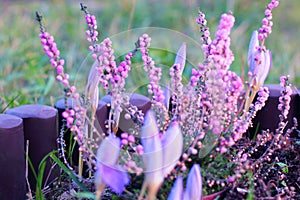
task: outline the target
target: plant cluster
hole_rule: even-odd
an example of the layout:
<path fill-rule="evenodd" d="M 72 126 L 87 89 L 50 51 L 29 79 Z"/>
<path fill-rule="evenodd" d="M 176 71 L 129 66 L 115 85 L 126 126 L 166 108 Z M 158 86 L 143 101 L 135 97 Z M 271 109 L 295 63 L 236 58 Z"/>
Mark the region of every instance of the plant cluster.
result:
<path fill-rule="evenodd" d="M 182 44 L 177 53 L 174 63 L 170 68 L 170 86 L 165 88 L 159 84 L 163 71 L 156 66 L 151 56 L 151 37 L 146 34 L 141 35 L 135 44 L 134 50 L 127 53 L 123 61 L 117 63 L 111 41 L 108 37 L 98 44 L 97 18 L 88 12 L 87 7 L 81 3 L 81 9 L 84 13 L 87 25 L 86 36 L 94 63 L 91 67 L 84 95 L 80 95 L 75 86 L 69 82 L 69 76 L 64 70 L 65 61 L 61 57 L 53 36 L 46 32 L 41 15 L 37 12 L 37 19 L 40 24 L 40 37 L 43 48 L 56 72 L 56 80 L 63 85 L 66 99 L 66 109 L 62 114 L 66 128 L 70 130 L 79 146 L 79 167 L 75 171 L 69 164 L 65 154 L 63 137 L 64 129 L 60 132 L 60 156 L 68 167 L 82 180 L 94 180 L 95 198 L 99 199 L 105 192 L 107 186 L 117 194 L 125 194 L 133 198 L 143 199 L 145 194 L 147 199 L 154 199 L 158 196 L 164 199 L 199 199 L 205 194 L 228 188 L 236 188 L 247 194 L 254 194 L 249 190 L 264 184 L 259 178 L 263 175 L 268 176 L 275 171 L 264 168 L 269 165 L 281 167 L 282 175 L 285 169 L 284 163 L 276 155 L 283 149 L 290 146 L 290 133 L 296 129 L 296 119 L 293 129 L 285 130 L 287 116 L 292 90 L 287 77 L 281 77 L 282 94 L 278 108 L 281 112 L 278 128 L 274 134 L 267 130 L 257 135 L 254 142 L 244 136 L 258 111 L 262 109 L 269 96 L 268 88 L 262 87 L 272 65 L 272 54 L 265 46 L 265 41 L 272 30 L 272 10 L 279 5 L 279 0 L 271 0 L 266 9 L 261 28 L 253 33 L 250 41 L 248 57 L 249 73 L 249 81 L 244 84 L 240 77 L 229 69 L 235 57 L 230 48 L 230 32 L 235 20 L 232 13 L 222 14 L 214 39 L 211 39 L 204 13 L 200 12 L 196 20 L 200 28 L 202 47 L 205 59 L 194 69 L 187 85 L 183 86 L 182 77 L 186 61 L 186 43 Z M 126 80 L 130 75 L 133 58 L 141 54 L 144 70 L 150 80 L 147 89 L 151 105 L 150 111 L 144 112 L 135 105 L 130 103 L 130 95 L 125 93 Z M 96 113 L 99 103 L 99 85 L 110 97 L 107 106 L 110 110 L 103 129 L 96 127 Z M 132 127 L 124 131 L 120 125 L 120 121 L 132 122 Z M 288 187 L 275 194 L 286 194 L 292 197 L 295 193 Z M 90 172 L 87 177 L 83 177 L 83 160 Z M 137 176 L 142 181 L 141 188 L 133 188 Z M 76 103 L 69 108 L 67 98 L 73 98 Z M 280 184 L 287 185 L 282 177 Z M 241 183 L 245 188 L 240 188 Z"/>

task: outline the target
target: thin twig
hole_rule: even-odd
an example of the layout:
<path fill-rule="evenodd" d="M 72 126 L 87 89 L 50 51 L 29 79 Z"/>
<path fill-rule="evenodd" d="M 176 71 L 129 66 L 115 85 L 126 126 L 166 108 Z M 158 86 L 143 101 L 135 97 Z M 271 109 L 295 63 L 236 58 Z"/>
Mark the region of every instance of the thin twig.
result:
<path fill-rule="evenodd" d="M 32 192 L 30 186 L 30 184 L 28 178 L 28 156 L 26 156 L 25 171 L 25 176 L 28 189 L 28 191 L 27 195 L 30 200 L 33 200 Z M 26 140 L 26 155 L 30 155 L 28 154 L 29 152 L 29 140 Z"/>

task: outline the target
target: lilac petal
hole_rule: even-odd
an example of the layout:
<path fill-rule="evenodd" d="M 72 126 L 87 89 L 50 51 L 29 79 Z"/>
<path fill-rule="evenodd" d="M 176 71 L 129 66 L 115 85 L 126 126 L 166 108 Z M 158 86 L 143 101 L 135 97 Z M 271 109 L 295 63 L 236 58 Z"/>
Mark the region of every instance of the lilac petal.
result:
<path fill-rule="evenodd" d="M 253 72 L 254 72 L 256 64 L 255 57 L 256 56 L 258 52 L 257 47 L 259 46 L 258 33 L 257 31 L 254 31 L 252 34 L 250 41 L 248 52 L 248 64 L 250 67 L 250 71 Z"/>
<path fill-rule="evenodd" d="M 141 140 L 146 142 L 147 140 L 153 137 L 159 133 L 157 124 L 155 116 L 155 112 L 151 110 L 149 110 L 146 114 L 143 126 L 142 127 L 141 136 Z"/>
<path fill-rule="evenodd" d="M 182 153 L 183 145 L 183 137 L 178 123 L 177 122 L 173 122 L 164 134 L 162 138 L 163 158 L 163 172 L 164 176 L 165 176 L 170 173 L 177 163 Z"/>
<path fill-rule="evenodd" d="M 90 99 L 94 98 L 94 93 L 98 87 L 99 82 L 100 78 L 98 75 L 96 68 L 98 65 L 99 64 L 97 60 L 92 66 L 89 72 L 88 80 L 87 83 L 85 93 L 86 98 L 88 98 Z"/>
<path fill-rule="evenodd" d="M 97 171 L 95 175 L 95 181 L 98 181 L 99 178 L 116 193 L 121 194 L 127 184 L 129 184 L 129 182 L 130 180 L 128 175 L 121 166 L 116 165 L 114 166 L 109 166 L 101 164 L 96 167 L 98 167 Z"/>
<path fill-rule="evenodd" d="M 155 186 L 159 185 L 163 182 L 162 167 L 163 161 L 163 157 L 161 143 L 155 117 L 155 113 L 151 110 L 146 113 L 144 124 L 142 128 L 141 140 L 143 147 L 143 158 L 145 173 L 145 180 L 147 185 L 151 186 L 151 185 Z"/>
<path fill-rule="evenodd" d="M 168 200 L 182 200 L 183 186 L 183 179 L 180 175 L 176 180 L 173 186 L 169 196 L 168 195 Z"/>
<path fill-rule="evenodd" d="M 186 189 L 184 193 L 184 200 L 189 200 L 194 199 L 196 200 L 201 199 L 202 193 L 202 179 L 200 171 L 200 165 L 198 164 L 194 164 L 189 173 L 187 180 Z"/>
<path fill-rule="evenodd" d="M 117 105 L 114 109 L 113 119 L 116 124 L 115 123 L 115 127 L 118 127 L 119 125 L 121 111 L 120 113 L 120 105 Z"/>
<path fill-rule="evenodd" d="M 258 68 L 256 72 L 257 80 L 258 78 L 258 83 L 259 87 L 263 86 L 265 80 L 270 70 L 271 65 L 272 61 L 272 56 L 269 50 L 265 51 L 267 52 L 261 52 L 261 64 L 256 68 Z"/>
<path fill-rule="evenodd" d="M 168 85 L 164 90 L 164 97 L 165 95 L 164 104 L 166 109 L 169 110 L 170 100 L 170 90 Z"/>
<path fill-rule="evenodd" d="M 186 43 L 184 42 L 179 49 L 176 55 L 175 61 L 174 64 L 179 64 L 180 66 L 180 73 L 182 74 L 183 71 L 185 66 L 186 60 Z"/>
<path fill-rule="evenodd" d="M 97 159 L 97 163 L 105 164 L 106 165 L 111 166 L 115 165 L 118 159 L 120 151 L 120 143 L 121 143 L 119 138 L 112 134 L 111 134 L 105 138 L 102 142 L 99 148 L 98 148 L 96 157 Z"/>

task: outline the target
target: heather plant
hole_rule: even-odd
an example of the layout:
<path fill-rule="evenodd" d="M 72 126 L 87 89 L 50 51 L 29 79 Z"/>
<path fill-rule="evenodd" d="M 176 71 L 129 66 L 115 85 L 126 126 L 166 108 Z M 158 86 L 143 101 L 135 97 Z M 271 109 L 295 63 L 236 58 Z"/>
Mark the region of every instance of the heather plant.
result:
<path fill-rule="evenodd" d="M 161 86 L 162 69 L 157 66 L 151 56 L 151 37 L 146 33 L 137 38 L 134 50 L 127 53 L 122 61 L 118 62 L 115 56 L 112 41 L 107 37 L 99 43 L 96 17 L 89 13 L 85 5 L 81 3 L 81 9 L 84 13 L 87 26 L 86 34 L 89 45 L 90 55 L 94 62 L 90 69 L 84 94 L 80 94 L 69 81 L 69 77 L 64 68 L 65 61 L 61 57 L 53 36 L 46 32 L 41 15 L 37 13 L 41 33 L 40 37 L 43 48 L 56 72 L 56 80 L 63 85 L 66 102 L 65 110 L 62 114 L 64 124 L 59 139 L 60 155 L 65 165 L 83 181 L 90 180 L 94 181 L 95 198 L 99 199 L 108 186 L 111 190 L 119 195 L 126 193 L 133 198 L 144 199 L 155 199 L 159 194 L 162 199 L 199 199 L 205 194 L 227 187 L 235 187 L 245 181 L 247 189 L 251 187 L 249 176 L 253 176 L 254 186 L 262 183 L 255 181 L 264 171 L 264 162 L 281 163 L 278 159 L 273 160 L 272 155 L 284 147 L 288 148 L 289 134 L 297 128 L 296 120 L 293 128 L 285 130 L 290 98 L 292 90 L 287 77 L 281 77 L 281 84 L 283 89 L 278 108 L 281 112 L 278 128 L 273 134 L 267 130 L 257 135 L 255 142 L 251 142 L 245 135 L 258 111 L 262 109 L 269 96 L 268 88 L 263 86 L 272 64 L 272 54 L 265 46 L 265 41 L 272 30 L 272 10 L 279 5 L 279 0 L 272 0 L 267 6 L 261 28 L 253 32 L 250 42 L 248 54 L 249 79 L 245 84 L 236 73 L 230 70 L 234 57 L 230 47 L 230 33 L 235 21 L 233 14 L 229 12 L 222 15 L 213 40 L 211 36 L 204 13 L 200 12 L 195 22 L 199 25 L 204 60 L 193 69 L 187 85 L 183 84 L 182 78 L 187 59 L 186 54 L 187 44 L 183 42 L 176 55 L 174 63 L 169 70 L 171 79 L 168 87 Z M 133 58 L 141 55 L 143 68 L 149 80 L 147 90 L 151 105 L 150 110 L 143 112 L 130 102 L 130 95 L 126 93 L 126 79 L 130 77 Z M 78 168 L 73 169 L 65 155 L 63 135 L 66 129 L 70 129 L 80 150 Z M 104 127 L 99 126 L 96 116 L 99 100 L 99 86 L 109 98 L 109 113 Z M 132 182 L 138 176 L 142 181 L 141 187 L 128 191 Z M 120 124 L 121 120 L 133 125 L 125 132 Z M 168 187 L 165 191 L 161 191 L 164 183 L 175 181 L 173 188 Z M 88 167 L 89 173 L 86 177 L 82 176 L 84 163 Z M 254 154 L 262 146 L 264 152 L 256 158 Z M 68 98 L 72 98 L 75 103 L 68 106 Z"/>

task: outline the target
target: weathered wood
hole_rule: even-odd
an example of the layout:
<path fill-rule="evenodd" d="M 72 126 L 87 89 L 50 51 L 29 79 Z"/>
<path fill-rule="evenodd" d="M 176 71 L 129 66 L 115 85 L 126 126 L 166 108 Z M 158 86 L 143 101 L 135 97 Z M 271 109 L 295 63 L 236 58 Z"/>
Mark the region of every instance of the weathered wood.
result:
<path fill-rule="evenodd" d="M 10 109 L 5 112 L 12 115 L 17 116 L 23 119 L 24 135 L 24 142 L 29 141 L 29 157 L 37 174 L 38 172 L 38 167 L 42 159 L 50 152 L 57 149 L 57 144 L 56 142 L 58 130 L 57 129 L 57 110 L 49 106 L 31 104 L 33 105 L 25 105 Z M 35 189 L 36 185 L 36 181 L 30 168 L 29 171 L 28 177 L 31 189 Z M 44 174 L 43 181 L 43 185 L 47 177 L 50 172 L 51 166 L 49 162 L 51 158 L 47 158 L 47 163 Z M 48 182 L 52 180 L 57 177 L 58 167 L 51 172 Z M 24 151 L 21 152 L 24 153 Z"/>
<path fill-rule="evenodd" d="M 265 106 L 259 111 L 253 121 L 253 127 L 249 129 L 250 133 L 250 136 L 253 136 L 258 126 L 258 132 L 259 134 L 262 130 L 266 130 L 268 129 L 272 132 L 274 132 L 278 127 L 280 111 L 278 110 L 279 100 L 280 95 L 281 97 L 281 92 L 282 88 L 277 84 L 267 84 L 266 87 L 268 87 L 270 94 Z M 285 129 L 293 127 L 293 117 L 298 118 L 298 123 L 300 114 L 299 113 L 300 105 L 299 98 L 299 94 L 296 88 L 294 88 L 291 97 L 290 105 L 290 109 L 287 120 L 288 122 Z M 291 134 L 293 137 L 296 133 L 295 132 Z"/>
<path fill-rule="evenodd" d="M 4 114 L 0 114 L 0 195 L 1 199 L 6 200 L 14 200 L 25 199 L 26 192 L 25 171 L 24 146 L 23 124 L 21 118 L 11 115 Z"/>

